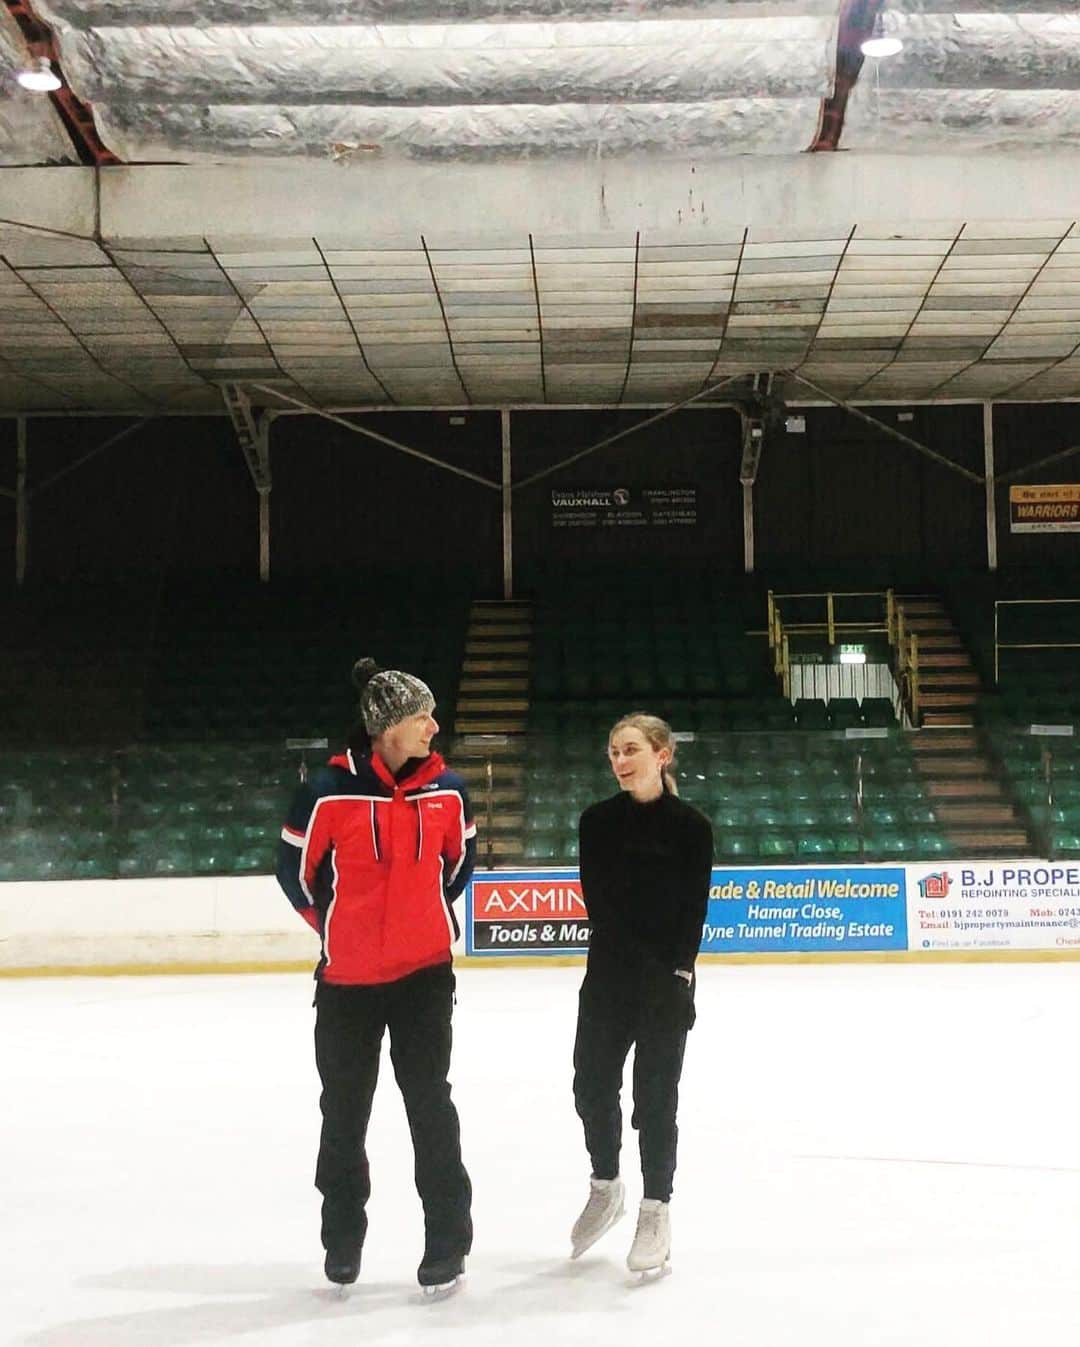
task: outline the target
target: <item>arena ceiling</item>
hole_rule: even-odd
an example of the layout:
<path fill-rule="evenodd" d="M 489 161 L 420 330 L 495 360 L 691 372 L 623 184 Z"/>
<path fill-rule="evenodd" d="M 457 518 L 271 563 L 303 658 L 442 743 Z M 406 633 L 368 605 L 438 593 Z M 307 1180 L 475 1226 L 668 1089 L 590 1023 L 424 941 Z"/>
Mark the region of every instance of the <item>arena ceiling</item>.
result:
<path fill-rule="evenodd" d="M 319 407 L 671 403 L 733 375 L 797 370 L 812 391 L 862 402 L 1080 397 L 1080 13 L 1074 0 L 303 0 L 0 0 L 0 411 L 218 411 L 222 382 L 253 388 L 253 400 L 289 405 L 266 389 Z M 29 95 L 12 75 L 46 48 L 66 79 L 64 96 Z M 900 56 L 862 63 L 856 43 L 874 20 L 905 43 Z"/>

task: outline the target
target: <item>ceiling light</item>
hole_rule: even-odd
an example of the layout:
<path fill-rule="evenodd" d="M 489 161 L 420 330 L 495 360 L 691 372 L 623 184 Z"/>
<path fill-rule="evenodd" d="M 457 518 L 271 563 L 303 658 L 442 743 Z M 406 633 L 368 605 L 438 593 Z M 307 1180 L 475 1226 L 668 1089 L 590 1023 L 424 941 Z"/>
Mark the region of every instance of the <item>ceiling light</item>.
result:
<path fill-rule="evenodd" d="M 16 77 L 18 83 L 27 90 L 45 93 L 56 91 L 62 87 L 62 82 L 52 69 L 50 60 L 46 57 L 37 57 L 29 67 L 19 71 Z"/>
<path fill-rule="evenodd" d="M 898 37 L 885 36 L 882 14 L 880 10 L 875 19 L 871 36 L 861 43 L 861 51 L 865 57 L 880 58 L 895 55 L 902 51 L 903 43 Z"/>

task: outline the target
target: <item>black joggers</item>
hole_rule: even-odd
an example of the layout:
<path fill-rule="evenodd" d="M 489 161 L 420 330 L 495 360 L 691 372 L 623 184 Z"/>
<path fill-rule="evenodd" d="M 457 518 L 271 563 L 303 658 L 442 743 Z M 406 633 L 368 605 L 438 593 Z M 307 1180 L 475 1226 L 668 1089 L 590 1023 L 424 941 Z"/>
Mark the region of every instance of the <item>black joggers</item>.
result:
<path fill-rule="evenodd" d="M 624 1066 L 630 1046 L 634 1045 L 632 1126 L 637 1129 L 645 1198 L 670 1201 L 676 1163 L 678 1090 L 692 1003 L 671 972 L 663 975 L 669 982 L 636 976 L 610 978 L 589 970 L 581 987 L 574 1056 L 574 1095 L 576 1109 L 582 1121 L 594 1178 L 617 1177 L 622 1135 L 620 1096 Z"/>
<path fill-rule="evenodd" d="M 415 1181 L 425 1214 L 425 1261 L 466 1255 L 472 1246 L 471 1184 L 461 1159 L 459 1122 L 447 1078 L 451 1053 L 454 976 L 449 963 L 422 970 L 395 982 L 373 986 L 343 986 L 320 982 L 316 994 L 315 1055 L 322 1085 L 321 1106 L 323 1120 L 315 1183 L 322 1196 L 322 1240 L 324 1248 L 338 1253 L 361 1248 L 367 1228 L 365 1208 L 371 1190 L 365 1144 L 385 1028 L 389 1030 L 391 1059 L 405 1105 L 415 1155 Z"/>

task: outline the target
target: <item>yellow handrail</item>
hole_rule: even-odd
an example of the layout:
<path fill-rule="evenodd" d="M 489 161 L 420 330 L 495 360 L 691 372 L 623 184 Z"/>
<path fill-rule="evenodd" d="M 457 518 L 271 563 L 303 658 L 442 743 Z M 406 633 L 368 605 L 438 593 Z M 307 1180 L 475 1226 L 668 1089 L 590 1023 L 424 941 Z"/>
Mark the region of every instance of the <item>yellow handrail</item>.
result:
<path fill-rule="evenodd" d="M 921 711 L 921 695 L 918 636 L 907 630 L 907 621 L 903 603 L 897 601 L 894 591 L 890 588 L 884 591 L 865 591 L 846 595 L 831 591 L 819 593 L 778 595 L 773 591 L 768 591 L 768 635 L 773 654 L 774 671 L 780 681 L 784 697 L 791 696 L 790 636 L 794 633 L 818 632 L 827 634 L 830 644 L 834 644 L 838 633 L 850 630 L 863 632 L 886 631 L 890 646 L 896 648 L 896 670 L 906 711 L 913 726 L 919 726 Z M 842 623 L 836 621 L 835 599 L 844 597 L 881 597 L 885 605 L 885 627 L 862 623 Z M 779 600 L 785 598 L 824 598 L 826 602 L 826 623 L 787 623 L 783 620 Z"/>

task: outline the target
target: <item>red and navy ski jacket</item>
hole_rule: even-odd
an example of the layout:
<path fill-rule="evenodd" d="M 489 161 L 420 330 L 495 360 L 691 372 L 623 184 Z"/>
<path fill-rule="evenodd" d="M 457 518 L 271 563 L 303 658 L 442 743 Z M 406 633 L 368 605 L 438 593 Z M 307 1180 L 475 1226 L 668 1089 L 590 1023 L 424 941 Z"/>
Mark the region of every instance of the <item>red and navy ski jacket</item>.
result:
<path fill-rule="evenodd" d="M 295 793 L 281 837 L 276 877 L 292 904 L 322 937 L 322 957 L 315 975 L 330 984 L 382 984 L 450 959 L 452 945 L 459 932 L 451 905 L 464 889 L 475 864 L 476 829 L 465 785 L 436 752 L 413 764 L 398 781 L 377 754 L 356 758 L 350 750 L 316 772 Z"/>

